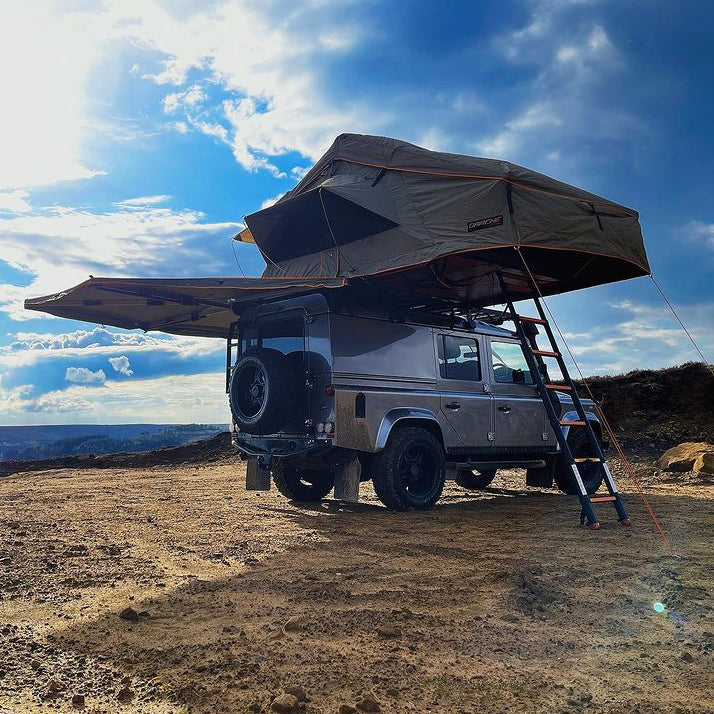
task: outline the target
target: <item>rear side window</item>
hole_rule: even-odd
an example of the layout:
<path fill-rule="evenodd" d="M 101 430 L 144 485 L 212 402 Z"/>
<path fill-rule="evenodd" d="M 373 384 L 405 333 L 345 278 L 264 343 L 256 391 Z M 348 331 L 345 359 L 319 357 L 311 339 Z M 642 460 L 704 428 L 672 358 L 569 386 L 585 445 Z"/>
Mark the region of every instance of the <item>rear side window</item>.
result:
<path fill-rule="evenodd" d="M 260 347 L 274 349 L 286 354 L 297 352 L 303 353 L 304 347 L 304 322 L 300 319 L 285 319 L 281 320 L 260 320 L 253 328 L 245 331 L 242 350 L 252 347 Z"/>
<path fill-rule="evenodd" d="M 474 338 L 446 335 L 438 335 L 438 356 L 440 376 L 445 379 L 450 379 L 470 381 L 481 381 L 481 371 L 478 341 Z"/>

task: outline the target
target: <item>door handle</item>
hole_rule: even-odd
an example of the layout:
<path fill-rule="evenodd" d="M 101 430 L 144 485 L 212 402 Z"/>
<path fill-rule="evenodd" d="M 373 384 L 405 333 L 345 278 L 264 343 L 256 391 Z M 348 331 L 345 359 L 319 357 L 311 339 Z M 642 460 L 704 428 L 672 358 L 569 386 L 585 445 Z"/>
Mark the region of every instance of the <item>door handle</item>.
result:
<path fill-rule="evenodd" d="M 508 413 L 511 411 L 511 406 L 509 405 L 503 405 L 498 407 L 498 410 L 503 412 Z"/>
<path fill-rule="evenodd" d="M 460 404 L 455 402 L 450 402 L 452 403 L 444 404 L 445 408 L 452 410 L 457 410 L 460 408 Z"/>

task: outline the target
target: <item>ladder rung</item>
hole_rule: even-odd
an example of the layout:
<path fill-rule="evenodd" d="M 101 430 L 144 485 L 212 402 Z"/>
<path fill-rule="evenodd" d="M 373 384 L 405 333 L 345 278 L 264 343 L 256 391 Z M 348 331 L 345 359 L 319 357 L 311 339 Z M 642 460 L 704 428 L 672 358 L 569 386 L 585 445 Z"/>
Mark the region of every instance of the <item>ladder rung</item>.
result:
<path fill-rule="evenodd" d="M 541 318 L 537 318 L 526 316 L 520 316 L 519 314 L 518 319 L 522 322 L 527 322 L 544 325 L 547 324 L 547 321 Z"/>
<path fill-rule="evenodd" d="M 573 389 L 569 386 L 565 385 L 547 384 L 546 384 L 544 385 L 546 389 L 555 390 L 571 391 Z"/>
<path fill-rule="evenodd" d="M 583 426 L 587 423 L 585 421 L 579 420 L 570 421 L 564 420 L 562 420 L 559 422 L 561 426 Z"/>
<path fill-rule="evenodd" d="M 576 458 L 573 460 L 577 463 L 592 462 L 601 462 L 601 458 L 591 457 L 588 457 L 584 458 Z"/>
<path fill-rule="evenodd" d="M 535 355 L 547 356 L 552 357 L 559 357 L 560 353 L 556 352 L 543 350 L 533 349 L 532 352 Z"/>
<path fill-rule="evenodd" d="M 616 497 L 612 496 L 604 496 L 600 497 L 589 497 L 591 498 L 589 500 L 593 503 L 608 502 L 612 502 L 616 501 Z"/>

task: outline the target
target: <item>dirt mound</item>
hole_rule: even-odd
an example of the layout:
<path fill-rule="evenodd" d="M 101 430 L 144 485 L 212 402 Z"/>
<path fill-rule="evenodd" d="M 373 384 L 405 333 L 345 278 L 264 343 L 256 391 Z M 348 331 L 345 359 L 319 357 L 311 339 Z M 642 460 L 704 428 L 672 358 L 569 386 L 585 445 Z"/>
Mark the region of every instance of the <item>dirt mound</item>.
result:
<path fill-rule="evenodd" d="M 196 463 L 209 463 L 230 460 L 237 460 L 237 454 L 231 445 L 229 432 L 223 432 L 212 438 L 177 447 L 165 447 L 154 451 L 98 455 L 81 455 L 34 461 L 14 461 L 0 462 L 0 477 L 20 472 L 67 468 L 90 468 L 94 469 L 144 467 L 167 465 L 186 465 Z"/>
<path fill-rule="evenodd" d="M 658 457 L 666 450 L 682 442 L 714 442 L 714 378 L 703 363 L 688 363 L 683 365 L 659 370 L 636 370 L 623 375 L 589 377 L 587 381 L 597 401 L 601 404 L 607 418 L 625 449 L 653 457 Z M 586 396 L 587 390 L 581 389 L 580 393 Z"/>

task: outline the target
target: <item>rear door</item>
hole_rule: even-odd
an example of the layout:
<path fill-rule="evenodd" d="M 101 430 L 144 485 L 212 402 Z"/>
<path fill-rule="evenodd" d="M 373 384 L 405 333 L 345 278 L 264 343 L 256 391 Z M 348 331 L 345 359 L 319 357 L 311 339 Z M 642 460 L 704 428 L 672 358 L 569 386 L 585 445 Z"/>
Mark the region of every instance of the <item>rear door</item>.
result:
<path fill-rule="evenodd" d="M 440 396 L 441 417 L 449 423 L 457 433 L 462 443 L 461 449 L 465 451 L 482 451 L 491 447 L 493 427 L 493 399 L 484 386 L 488 383 L 484 377 L 482 358 L 483 344 L 477 335 L 448 334 L 435 331 L 435 349 L 438 361 L 438 385 Z"/>
<path fill-rule="evenodd" d="M 495 337 L 487 340 L 489 347 L 489 367 L 492 375 L 491 390 L 494 398 L 495 434 L 495 445 L 497 449 L 503 449 L 523 447 L 542 447 L 546 442 L 548 432 L 546 428 L 547 418 L 544 406 L 539 396 L 519 342 Z"/>

